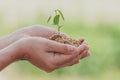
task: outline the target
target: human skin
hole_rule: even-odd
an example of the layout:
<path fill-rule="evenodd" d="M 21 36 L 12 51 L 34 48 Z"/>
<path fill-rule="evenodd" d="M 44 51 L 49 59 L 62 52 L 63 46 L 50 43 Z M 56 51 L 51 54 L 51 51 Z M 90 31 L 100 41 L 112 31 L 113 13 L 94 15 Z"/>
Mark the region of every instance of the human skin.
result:
<path fill-rule="evenodd" d="M 31 36 L 32 37 L 41 37 L 48 38 L 54 34 L 58 33 L 57 32 L 57 31 L 51 28 L 46 27 L 39 25 L 35 25 L 33 26 L 29 26 L 18 30 L 14 32 L 13 33 L 6 36 L 0 38 L 0 45 L 1 43 L 0 48 L 1 49 L 16 41 L 22 38 Z M 66 36 L 68 35 L 64 35 L 62 36 Z"/>
<path fill-rule="evenodd" d="M 0 42 L 2 42 L 0 46 L 1 50 L 0 51 L 0 70 L 1 70 L 10 64 L 16 61 L 21 60 L 26 60 L 30 62 L 34 65 L 47 72 L 50 72 L 56 69 L 63 67 L 72 65 L 78 62 L 80 58 L 86 57 L 85 56 L 85 54 L 89 54 L 88 50 L 88 45 L 84 44 L 77 48 L 72 46 L 58 43 L 47 39 L 48 38 L 52 35 L 56 33 L 56 31 L 52 29 L 46 28 L 40 29 L 42 28 L 37 26 L 37 27 L 26 28 L 19 30 L 11 35 L 8 36 L 0 39 Z M 47 35 L 46 32 L 43 32 L 47 30 Z M 64 35 L 65 37 L 67 36 L 65 35 Z M 56 54 L 54 53 L 55 51 L 56 53 Z M 44 37 L 46 38 L 41 38 Z M 68 54 L 70 55 L 65 55 Z M 41 33 L 40 32 L 41 29 Z"/>
<path fill-rule="evenodd" d="M 13 43 L 7 47 L 1 50 L 0 53 L 0 70 L 1 70 L 10 64 L 16 61 L 21 60 L 26 60 L 28 61 L 39 68 L 47 72 L 50 72 L 56 69 L 63 67 L 72 65 L 76 63 L 76 61 L 78 61 L 81 57 L 83 55 L 87 53 L 88 53 L 89 47 L 88 49 L 88 45 L 84 44 L 83 44 L 78 47 L 76 47 L 64 44 L 58 43 L 54 41 L 49 40 L 44 38 L 36 37 L 31 37 L 27 38 L 24 38 L 17 41 Z"/>
<path fill-rule="evenodd" d="M 46 27 L 42 25 L 32 25 L 34 26 L 29 26 L 18 30 L 14 32 L 13 33 L 6 36 L 0 38 L 0 49 L 2 49 L 16 41 L 22 38 L 31 36 L 32 37 L 43 37 L 48 39 L 53 35 L 59 32 L 57 32 L 57 31 L 52 28 Z M 61 32 L 62 36 L 65 37 L 69 38 L 70 37 L 66 34 Z M 83 58 L 90 55 L 91 54 L 87 54 L 83 55 L 82 59 Z M 80 38 L 79 41 L 82 42 L 85 40 L 82 38 Z"/>

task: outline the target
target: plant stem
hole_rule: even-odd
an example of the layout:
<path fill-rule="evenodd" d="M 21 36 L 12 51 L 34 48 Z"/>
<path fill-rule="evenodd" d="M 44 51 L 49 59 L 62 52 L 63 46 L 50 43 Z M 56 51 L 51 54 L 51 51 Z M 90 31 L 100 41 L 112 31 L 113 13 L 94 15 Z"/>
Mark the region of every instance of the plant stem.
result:
<path fill-rule="evenodd" d="M 55 15 L 57 15 L 57 10 L 55 10 Z"/>
<path fill-rule="evenodd" d="M 58 32 L 60 35 L 60 30 L 62 26 L 57 25 L 58 27 Z"/>
<path fill-rule="evenodd" d="M 60 34 L 60 26 L 58 25 L 57 24 L 58 28 L 58 34 Z"/>

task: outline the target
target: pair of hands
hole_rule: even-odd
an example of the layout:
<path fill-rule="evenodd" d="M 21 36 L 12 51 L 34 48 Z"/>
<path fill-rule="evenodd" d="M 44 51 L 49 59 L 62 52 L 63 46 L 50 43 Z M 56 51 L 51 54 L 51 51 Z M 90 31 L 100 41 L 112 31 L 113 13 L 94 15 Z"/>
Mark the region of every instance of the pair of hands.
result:
<path fill-rule="evenodd" d="M 90 55 L 89 50 L 88 44 L 84 43 L 78 47 L 70 46 L 72 45 L 63 44 L 47 39 L 54 34 L 55 34 L 58 32 L 53 29 L 41 26 L 30 26 L 32 27 L 27 27 L 17 31 L 5 37 L 0 39 L 0 44 L 1 42 L 0 49 L 0 70 L 1 70 L 7 66 L 11 63 L 15 61 L 22 60 L 26 60 L 28 61 L 39 68 L 47 72 L 50 72 L 56 69 L 64 67 L 73 65 L 79 63 L 79 60 L 86 57 Z M 64 34 L 63 33 L 63 37 L 69 37 L 68 35 Z M 82 42 L 85 40 L 81 38 L 79 41 Z"/>

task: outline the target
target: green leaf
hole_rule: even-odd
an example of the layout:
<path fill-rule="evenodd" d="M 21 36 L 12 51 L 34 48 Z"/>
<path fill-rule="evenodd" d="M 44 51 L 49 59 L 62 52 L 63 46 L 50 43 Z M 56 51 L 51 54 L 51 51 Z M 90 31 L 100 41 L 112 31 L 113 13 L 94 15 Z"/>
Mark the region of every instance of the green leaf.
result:
<path fill-rule="evenodd" d="M 65 19 L 62 12 L 58 9 L 57 10 L 61 16 L 64 21 Z"/>
<path fill-rule="evenodd" d="M 59 21 L 60 15 L 56 15 L 54 18 L 54 22 L 53 20 L 54 25 L 58 25 L 59 23 Z"/>
<path fill-rule="evenodd" d="M 47 23 L 51 20 L 52 16 L 50 15 L 47 21 Z"/>

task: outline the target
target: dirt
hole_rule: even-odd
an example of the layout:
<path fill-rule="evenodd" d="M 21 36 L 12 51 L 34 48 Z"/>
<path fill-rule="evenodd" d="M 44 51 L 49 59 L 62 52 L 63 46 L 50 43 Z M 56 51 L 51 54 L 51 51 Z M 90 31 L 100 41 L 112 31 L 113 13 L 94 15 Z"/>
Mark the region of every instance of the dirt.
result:
<path fill-rule="evenodd" d="M 80 45 L 81 45 L 82 42 L 81 42 L 77 40 L 75 40 L 71 38 L 65 38 L 61 35 L 59 34 L 55 34 L 49 38 L 51 39 L 49 40 L 53 40 L 57 42 L 61 42 L 60 43 L 72 45 L 78 47 Z"/>

